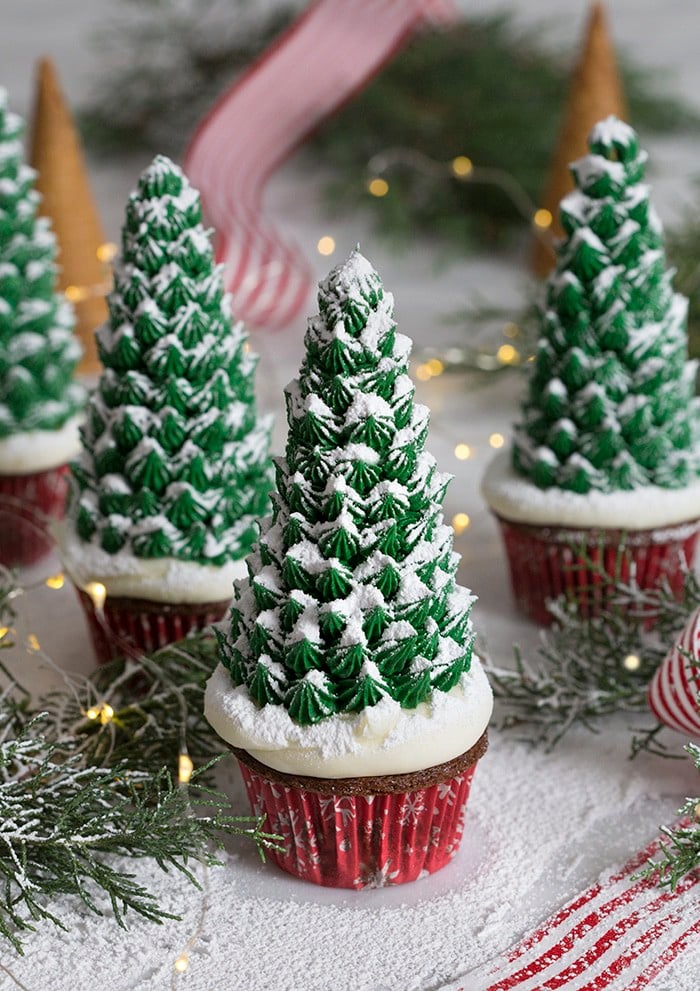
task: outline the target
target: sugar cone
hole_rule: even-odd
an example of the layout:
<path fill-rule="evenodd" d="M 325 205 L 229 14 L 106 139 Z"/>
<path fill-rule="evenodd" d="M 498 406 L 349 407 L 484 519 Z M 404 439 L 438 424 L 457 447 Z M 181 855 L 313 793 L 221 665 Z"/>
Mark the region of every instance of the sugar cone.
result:
<path fill-rule="evenodd" d="M 574 188 L 568 165 L 588 152 L 587 137 L 594 124 L 612 114 L 623 120 L 627 118 L 627 109 L 613 45 L 609 34 L 604 4 L 594 3 L 591 9 L 583 46 L 572 76 L 554 155 L 540 204 L 555 218 L 550 230 L 555 237 L 562 237 L 562 232 L 558 219 L 559 204 L 562 198 Z M 555 256 L 550 246 L 539 238 L 534 243 L 531 258 L 531 268 L 536 275 L 543 277 L 552 269 Z"/>
<path fill-rule="evenodd" d="M 76 287 L 70 297 L 74 302 L 76 313 L 76 331 L 85 350 L 78 370 L 90 375 L 100 369 L 94 338 L 95 329 L 108 318 L 103 286 L 110 278 L 109 269 L 96 253 L 106 239 L 90 187 L 79 135 L 60 87 L 55 68 L 50 59 L 44 57 L 38 66 L 36 95 L 29 157 L 31 165 L 38 173 L 36 186 L 42 197 L 40 212 L 50 218 L 58 242 L 59 288 Z"/>

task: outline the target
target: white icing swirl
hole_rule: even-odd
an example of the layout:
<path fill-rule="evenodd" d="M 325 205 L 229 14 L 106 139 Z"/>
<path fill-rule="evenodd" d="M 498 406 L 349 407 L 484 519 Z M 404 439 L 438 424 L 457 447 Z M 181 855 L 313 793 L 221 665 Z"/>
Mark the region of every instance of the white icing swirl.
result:
<path fill-rule="evenodd" d="M 248 574 L 244 559 L 229 561 L 224 566 L 204 565 L 171 557 L 144 559 L 122 551 L 114 554 L 109 554 L 95 545 L 83 542 L 76 534 L 70 522 L 66 521 L 53 526 L 63 565 L 76 586 L 84 589 L 90 582 L 98 582 L 104 585 L 108 596 L 122 596 L 168 603 L 192 604 L 227 600 L 233 597 L 233 581 Z"/>
<path fill-rule="evenodd" d="M 415 772 L 450 760 L 469 750 L 480 738 L 487 726 L 494 705 L 491 689 L 478 657 L 473 656 L 470 669 L 449 693 L 434 691 L 428 700 L 412 710 L 402 709 L 398 702 L 386 696 L 375 705 L 356 713 L 336 714 L 313 725 L 302 726 L 293 721 L 284 706 L 267 704 L 260 709 L 251 698 L 245 686 L 233 687 L 228 671 L 220 664 L 206 686 L 204 714 L 213 728 L 227 743 L 245 750 L 264 765 L 287 773 L 326 778 L 361 777 Z"/>
<path fill-rule="evenodd" d="M 557 488 L 542 489 L 517 473 L 512 466 L 509 452 L 505 451 L 495 457 L 489 465 L 483 479 L 481 489 L 483 497 L 493 511 L 508 520 L 537 525 L 616 528 L 632 531 L 694 523 L 700 518 L 700 479 L 690 485 L 676 489 L 649 485 L 626 491 L 606 492 L 592 491 L 582 494 Z"/>
<path fill-rule="evenodd" d="M 71 418 L 61 427 L 55 430 L 42 430 L 20 431 L 0 440 L 0 475 L 22 475 L 51 469 L 66 464 L 79 454 L 80 448 L 79 427 L 83 419 L 80 415 Z"/>

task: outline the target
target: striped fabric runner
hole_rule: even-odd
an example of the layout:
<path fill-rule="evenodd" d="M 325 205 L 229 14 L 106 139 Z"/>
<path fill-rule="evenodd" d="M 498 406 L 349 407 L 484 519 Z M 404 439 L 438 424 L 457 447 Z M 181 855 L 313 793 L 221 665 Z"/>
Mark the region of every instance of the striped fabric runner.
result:
<path fill-rule="evenodd" d="M 685 876 L 674 891 L 657 886 L 653 880 L 636 880 L 632 877 L 659 851 L 661 836 L 629 861 L 622 869 L 609 873 L 566 905 L 504 955 L 442 987 L 440 991 L 552 991 L 559 988 L 569 991 L 637 991 L 652 985 L 656 977 L 688 947 L 700 946 L 700 870 Z"/>
<path fill-rule="evenodd" d="M 422 22 L 447 20 L 454 15 L 453 0 L 318 0 L 226 91 L 199 126 L 185 155 L 185 169 L 192 183 L 201 191 L 206 216 L 217 232 L 217 258 L 226 265 L 226 286 L 234 295 L 235 315 L 253 326 L 281 327 L 289 323 L 305 302 L 311 286 L 310 270 L 299 249 L 285 242 L 261 214 L 261 198 L 267 179 L 322 119 L 353 95 L 406 41 Z"/>

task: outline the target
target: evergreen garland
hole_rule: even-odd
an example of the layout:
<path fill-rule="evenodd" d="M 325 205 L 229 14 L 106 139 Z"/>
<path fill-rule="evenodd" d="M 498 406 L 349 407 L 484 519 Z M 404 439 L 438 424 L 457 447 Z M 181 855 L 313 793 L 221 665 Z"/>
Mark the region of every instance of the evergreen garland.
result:
<path fill-rule="evenodd" d="M 84 390 L 71 380 L 82 351 L 74 334 L 74 315 L 69 303 L 55 290 L 56 272 L 56 244 L 48 219 L 36 216 L 40 197 L 34 188 L 35 172 L 22 162 L 23 120 L 7 108 L 7 92 L 0 88 L 0 440 L 22 431 L 58 430 L 81 409 L 84 401 Z"/>
<path fill-rule="evenodd" d="M 627 125 L 612 117 L 595 126 L 589 139 L 590 154 L 570 166 L 577 188 L 562 200 L 560 214 L 565 237 L 557 247 L 557 267 L 549 278 L 540 321 L 541 334 L 521 423 L 516 429 L 513 456 L 515 468 L 542 488 L 557 487 L 578 492 L 627 490 L 650 484 L 671 488 L 688 485 L 700 477 L 700 402 L 693 399 L 697 366 L 687 361 L 686 300 L 672 291 L 663 248 L 661 225 L 648 200 L 648 188 L 643 182 L 646 153 L 639 149 L 636 133 Z"/>
<path fill-rule="evenodd" d="M 319 315 L 309 321 L 300 376 L 285 389 L 289 429 L 285 458 L 277 460 L 277 483 L 272 515 L 262 522 L 259 544 L 247 561 L 249 579 L 237 582 L 229 637 L 221 637 L 222 656 L 235 684 L 245 684 L 258 705 L 283 705 L 300 724 L 315 723 L 336 713 L 360 711 L 388 697 L 411 709 L 437 691 L 449 691 L 470 667 L 473 637 L 469 615 L 474 598 L 454 581 L 459 557 L 453 551 L 453 530 L 444 524 L 440 507 L 449 478 L 437 471 L 434 458 L 424 451 L 428 427 L 428 408 L 414 403 L 414 388 L 407 373 L 410 341 L 395 331 L 392 298 L 367 260 L 356 252 L 319 286 Z"/>
<path fill-rule="evenodd" d="M 242 324 L 232 324 L 229 296 L 224 293 L 221 267 L 214 264 L 210 239 L 202 224 L 200 199 L 179 168 L 164 156 L 157 156 L 141 177 L 128 203 L 122 237 L 122 256 L 115 269 L 114 288 L 109 297 L 109 322 L 97 332 L 98 348 L 105 369 L 88 404 L 82 455 L 72 468 L 77 487 L 73 495 L 73 512 L 78 536 L 112 554 L 123 550 L 143 558 L 175 557 L 182 560 L 217 565 L 245 556 L 255 537 L 254 522 L 266 507 L 271 473 L 268 454 L 271 419 L 256 414 L 253 380 L 256 358 L 248 352 Z"/>

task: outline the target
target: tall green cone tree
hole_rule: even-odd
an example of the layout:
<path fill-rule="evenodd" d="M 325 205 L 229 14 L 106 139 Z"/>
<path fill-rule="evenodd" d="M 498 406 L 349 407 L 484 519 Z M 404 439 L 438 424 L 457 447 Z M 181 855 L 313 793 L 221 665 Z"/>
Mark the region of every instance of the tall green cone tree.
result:
<path fill-rule="evenodd" d="M 269 455 L 270 418 L 256 415 L 253 384 L 256 359 L 248 352 L 241 323 L 232 325 L 230 298 L 224 293 L 220 266 L 215 266 L 209 237 L 202 224 L 199 196 L 178 167 L 159 155 L 142 175 L 128 203 L 122 237 L 122 252 L 109 301 L 109 321 L 97 332 L 98 349 L 105 368 L 88 406 L 81 458 L 72 466 L 76 483 L 73 511 L 78 535 L 111 554 L 124 551 L 142 558 L 170 557 L 218 566 L 247 554 L 257 532 L 253 522 L 266 510 L 271 478 Z"/>
<path fill-rule="evenodd" d="M 443 522 L 441 504 L 449 477 L 437 471 L 434 458 L 424 450 L 429 415 L 426 407 L 413 403 L 414 389 L 407 373 L 410 341 L 395 331 L 392 298 L 367 260 L 356 252 L 319 286 L 319 315 L 309 321 L 300 376 L 285 389 L 289 427 L 286 457 L 278 459 L 272 515 L 262 522 L 259 544 L 247 561 L 249 578 L 237 582 L 229 637 L 221 636 L 222 658 L 236 685 L 245 684 L 258 705 L 283 705 L 298 724 L 310 724 L 340 712 L 357 712 L 387 696 L 412 709 L 435 691 L 448 692 L 470 667 L 473 637 L 470 619 L 473 596 L 454 582 L 459 557 L 453 551 L 453 530 Z"/>
<path fill-rule="evenodd" d="M 41 430 L 59 430 L 84 404 L 84 391 L 72 379 L 82 349 L 73 334 L 74 314 L 65 297 L 55 292 L 56 272 L 56 245 L 49 221 L 36 215 L 40 196 L 34 188 L 35 172 L 23 163 L 22 136 L 24 125 L 20 117 L 8 110 L 6 90 L 0 88 L 0 440 L 19 432 Z"/>
<path fill-rule="evenodd" d="M 571 164 L 576 189 L 562 200 L 560 214 L 565 236 L 557 251 L 557 267 L 547 282 L 546 301 L 541 313 L 541 335 L 521 424 L 516 429 L 513 464 L 541 488 L 558 487 L 576 492 L 626 490 L 652 484 L 669 488 L 684 487 L 700 477 L 700 409 L 694 395 L 696 365 L 687 361 L 686 299 L 673 291 L 665 257 L 661 225 L 649 201 L 649 188 L 643 181 L 647 154 L 639 149 L 636 132 L 612 116 L 594 127 L 589 138 L 590 154 Z"/>

